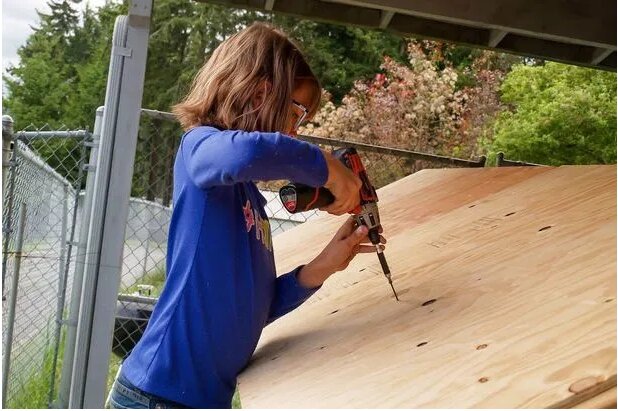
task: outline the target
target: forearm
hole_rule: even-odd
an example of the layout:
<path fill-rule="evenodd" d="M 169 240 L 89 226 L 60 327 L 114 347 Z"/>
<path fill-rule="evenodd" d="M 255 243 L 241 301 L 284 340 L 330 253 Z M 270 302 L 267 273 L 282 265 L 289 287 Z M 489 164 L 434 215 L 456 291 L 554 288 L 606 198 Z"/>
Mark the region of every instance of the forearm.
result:
<path fill-rule="evenodd" d="M 318 257 L 313 260 L 302 268 L 297 275 L 298 281 L 303 287 L 312 288 L 321 286 L 327 278 L 334 274 L 333 269 L 320 262 L 320 258 Z"/>
<path fill-rule="evenodd" d="M 227 185 L 245 181 L 250 181 L 287 179 L 313 186 L 321 186 L 326 182 L 329 174 L 326 160 L 318 147 L 278 133 L 247 132 L 230 130 L 216 132 L 203 128 L 187 133 L 183 142 L 183 153 L 190 178 L 202 189 L 218 185 Z"/>
<path fill-rule="evenodd" d="M 299 282 L 299 278 L 300 271 L 305 267 L 299 267 L 290 272 L 277 277 L 275 285 L 275 294 L 272 301 L 269 316 L 267 323 L 271 322 L 293 310 L 299 306 L 318 290 L 320 286 L 312 287 L 306 287 Z"/>

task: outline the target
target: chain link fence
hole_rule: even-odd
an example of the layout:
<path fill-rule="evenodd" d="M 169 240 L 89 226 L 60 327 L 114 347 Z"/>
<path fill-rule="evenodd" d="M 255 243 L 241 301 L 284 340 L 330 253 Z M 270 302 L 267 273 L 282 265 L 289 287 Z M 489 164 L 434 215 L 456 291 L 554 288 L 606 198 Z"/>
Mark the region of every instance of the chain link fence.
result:
<path fill-rule="evenodd" d="M 31 126 L 16 134 L 3 130 L 3 143 L 8 137 L 11 142 L 7 154 L 11 156 L 9 162 L 3 164 L 4 183 L 3 208 L 3 262 L 2 266 L 3 288 L 3 406 L 10 408 L 47 408 L 54 401 L 62 353 L 65 313 L 73 282 L 75 253 L 74 244 L 78 231 L 79 195 L 85 181 L 84 165 L 89 151 L 86 143 L 91 135 L 85 131 L 53 130 Z"/>
<path fill-rule="evenodd" d="M 129 215 L 127 225 L 123 263 L 122 283 L 118 302 L 112 350 L 114 354 L 108 380 L 110 387 L 122 360 L 128 355 L 143 333 L 155 303 L 165 282 L 165 269 L 166 243 L 172 204 L 173 165 L 183 132 L 171 113 L 142 109 L 141 120 L 132 185 Z M 374 185 L 379 188 L 424 168 L 449 167 L 484 167 L 485 159 L 465 160 L 376 146 L 354 142 L 300 135 L 299 138 L 318 145 L 327 151 L 350 146 L 356 147 Z M 258 187 L 267 200 L 266 211 L 269 218 L 273 236 L 317 216 L 317 211 L 291 214 L 285 209 L 279 198 L 278 191 L 285 181 L 258 182 Z"/>

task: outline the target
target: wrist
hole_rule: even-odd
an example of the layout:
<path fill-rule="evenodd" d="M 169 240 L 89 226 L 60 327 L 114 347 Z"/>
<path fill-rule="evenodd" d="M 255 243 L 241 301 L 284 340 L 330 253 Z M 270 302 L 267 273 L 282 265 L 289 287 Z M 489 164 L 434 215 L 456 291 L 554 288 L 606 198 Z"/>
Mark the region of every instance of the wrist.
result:
<path fill-rule="evenodd" d="M 332 186 L 332 183 L 335 177 L 334 161 L 337 161 L 331 154 L 324 150 L 322 150 L 322 152 L 324 159 L 326 163 L 327 173 L 327 178 L 324 187 L 328 188 L 328 187 Z"/>
<path fill-rule="evenodd" d="M 321 286 L 328 277 L 335 272 L 319 263 L 316 258 L 314 260 L 302 267 L 297 276 L 297 279 L 300 285 L 307 288 L 316 288 Z"/>

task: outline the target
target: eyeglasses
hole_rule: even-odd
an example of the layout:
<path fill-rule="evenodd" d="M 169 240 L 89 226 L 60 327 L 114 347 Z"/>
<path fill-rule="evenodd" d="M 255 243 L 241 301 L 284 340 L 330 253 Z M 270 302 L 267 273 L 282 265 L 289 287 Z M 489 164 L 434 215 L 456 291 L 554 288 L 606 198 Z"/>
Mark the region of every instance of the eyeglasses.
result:
<path fill-rule="evenodd" d="M 293 131 L 295 132 L 300 126 L 308 115 L 309 111 L 305 106 L 298 102 L 294 100 L 292 100 L 292 104 L 297 108 L 302 111 L 302 113 L 298 118 L 292 130 Z"/>

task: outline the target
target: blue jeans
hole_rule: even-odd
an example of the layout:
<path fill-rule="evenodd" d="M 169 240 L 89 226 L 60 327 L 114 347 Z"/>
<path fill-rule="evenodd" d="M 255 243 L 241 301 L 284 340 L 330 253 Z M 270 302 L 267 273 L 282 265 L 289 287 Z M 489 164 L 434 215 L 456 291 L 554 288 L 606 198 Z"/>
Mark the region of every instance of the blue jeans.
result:
<path fill-rule="evenodd" d="M 130 383 L 121 373 L 114 383 L 110 398 L 110 408 L 123 409 L 134 409 L 139 408 L 143 409 L 154 408 L 164 409 L 175 408 L 187 408 L 186 406 L 170 401 L 161 398 L 147 393 L 139 389 Z"/>

